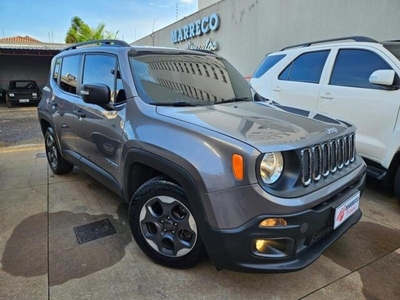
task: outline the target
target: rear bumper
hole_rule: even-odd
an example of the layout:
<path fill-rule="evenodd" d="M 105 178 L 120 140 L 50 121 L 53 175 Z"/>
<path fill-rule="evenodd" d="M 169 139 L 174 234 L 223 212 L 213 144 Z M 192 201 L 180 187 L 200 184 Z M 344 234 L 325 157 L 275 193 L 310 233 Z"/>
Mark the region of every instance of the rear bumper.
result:
<path fill-rule="evenodd" d="M 217 268 L 245 272 L 257 272 L 262 273 L 295 271 L 304 268 L 316 260 L 322 253 L 326 249 L 350 228 L 360 220 L 362 214 L 359 209 L 337 228 L 333 230 L 335 208 L 359 192 L 362 193 L 365 185 L 365 175 L 363 174 L 357 181 L 324 203 L 300 213 L 284 215 L 269 215 L 265 214 L 257 216 L 239 228 L 223 230 L 212 228 L 204 241 L 209 255 Z M 282 246 L 283 252 L 264 256 L 256 251 L 255 244 L 256 239 L 265 239 L 282 242 L 287 246 Z M 262 220 L 274 217 L 284 218 L 287 222 L 287 226 L 260 228 L 259 225 Z"/>

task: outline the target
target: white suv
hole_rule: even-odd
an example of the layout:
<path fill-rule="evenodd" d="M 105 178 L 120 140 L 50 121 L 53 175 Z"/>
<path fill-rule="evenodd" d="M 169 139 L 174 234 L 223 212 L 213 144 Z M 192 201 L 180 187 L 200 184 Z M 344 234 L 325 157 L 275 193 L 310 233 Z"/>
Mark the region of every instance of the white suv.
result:
<path fill-rule="evenodd" d="M 276 102 L 282 105 L 294 107 L 329 115 L 354 123 L 357 127 L 357 149 L 368 164 L 368 174 L 384 181 L 385 186 L 394 185 L 396 197 L 400 200 L 400 120 L 399 116 L 400 102 L 400 41 L 379 42 L 367 37 L 356 36 L 343 38 L 319 41 L 287 47 L 280 51 L 268 54 L 256 70 L 250 82 L 253 89 L 262 97 Z"/>

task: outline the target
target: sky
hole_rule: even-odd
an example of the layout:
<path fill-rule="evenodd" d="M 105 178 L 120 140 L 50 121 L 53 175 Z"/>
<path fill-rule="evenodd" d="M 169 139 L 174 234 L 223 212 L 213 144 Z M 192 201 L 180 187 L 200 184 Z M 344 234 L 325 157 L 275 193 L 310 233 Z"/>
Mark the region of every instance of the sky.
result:
<path fill-rule="evenodd" d="M 44 42 L 64 43 L 67 32 L 71 24 L 71 19 L 76 15 L 91 27 L 95 27 L 100 23 L 105 23 L 105 29 L 114 33 L 118 32 L 117 38 L 122 39 L 130 43 L 164 27 L 173 23 L 177 20 L 176 6 L 178 2 L 178 20 L 197 12 L 198 0 L 72 0 L 63 1 L 55 0 L 0 0 L 0 37 L 28 36 Z"/>

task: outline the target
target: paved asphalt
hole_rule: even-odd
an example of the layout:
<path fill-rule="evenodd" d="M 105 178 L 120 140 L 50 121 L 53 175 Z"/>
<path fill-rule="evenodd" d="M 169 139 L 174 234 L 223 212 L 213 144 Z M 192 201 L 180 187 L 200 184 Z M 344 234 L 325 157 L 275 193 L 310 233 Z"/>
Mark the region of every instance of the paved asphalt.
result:
<path fill-rule="evenodd" d="M 82 299 L 265 299 L 399 299 L 400 281 L 400 205 L 390 190 L 384 190 L 379 182 L 368 178 L 366 189 L 360 201 L 363 217 L 358 223 L 323 253 L 319 259 L 304 270 L 285 274 L 247 274 L 215 269 L 207 258 L 196 267 L 188 270 L 173 270 L 156 265 L 145 256 L 132 239 L 129 229 L 127 215 L 127 204 L 76 167 L 69 175 L 55 176 L 48 167 L 34 108 L 13 108 L 11 112 L 0 104 L 0 193 L 0 299 L 40 299 L 62 300 Z M 73 228 L 104 219 L 110 220 L 117 233 L 79 245 Z M 24 126 L 18 130 L 17 121 Z"/>
<path fill-rule="evenodd" d="M 37 108 L 34 106 L 21 106 L 8 109 L 4 103 L 0 103 L 0 147 L 6 147 L 30 144 L 39 144 L 43 143 L 43 136 L 40 130 L 37 113 Z"/>

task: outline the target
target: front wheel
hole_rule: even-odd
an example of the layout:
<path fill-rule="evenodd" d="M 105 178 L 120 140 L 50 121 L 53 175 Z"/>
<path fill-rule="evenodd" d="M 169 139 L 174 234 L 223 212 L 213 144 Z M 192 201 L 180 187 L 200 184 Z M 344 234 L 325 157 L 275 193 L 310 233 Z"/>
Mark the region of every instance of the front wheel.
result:
<path fill-rule="evenodd" d="M 50 167 L 55 174 L 65 174 L 71 172 L 74 166 L 65 160 L 61 155 L 56 143 L 53 129 L 50 127 L 46 130 L 45 137 L 45 148 L 48 162 Z"/>
<path fill-rule="evenodd" d="M 132 233 L 135 240 L 143 252 L 155 262 L 168 267 L 181 269 L 193 267 L 201 260 L 203 252 L 203 246 L 199 234 L 196 220 L 189 207 L 187 199 L 183 189 L 179 186 L 162 178 L 155 178 L 148 181 L 141 186 L 133 196 L 129 208 L 129 222 Z"/>
<path fill-rule="evenodd" d="M 13 103 L 8 100 L 10 99 L 6 98 L 6 104 L 8 108 L 12 108 L 13 107 Z"/>

